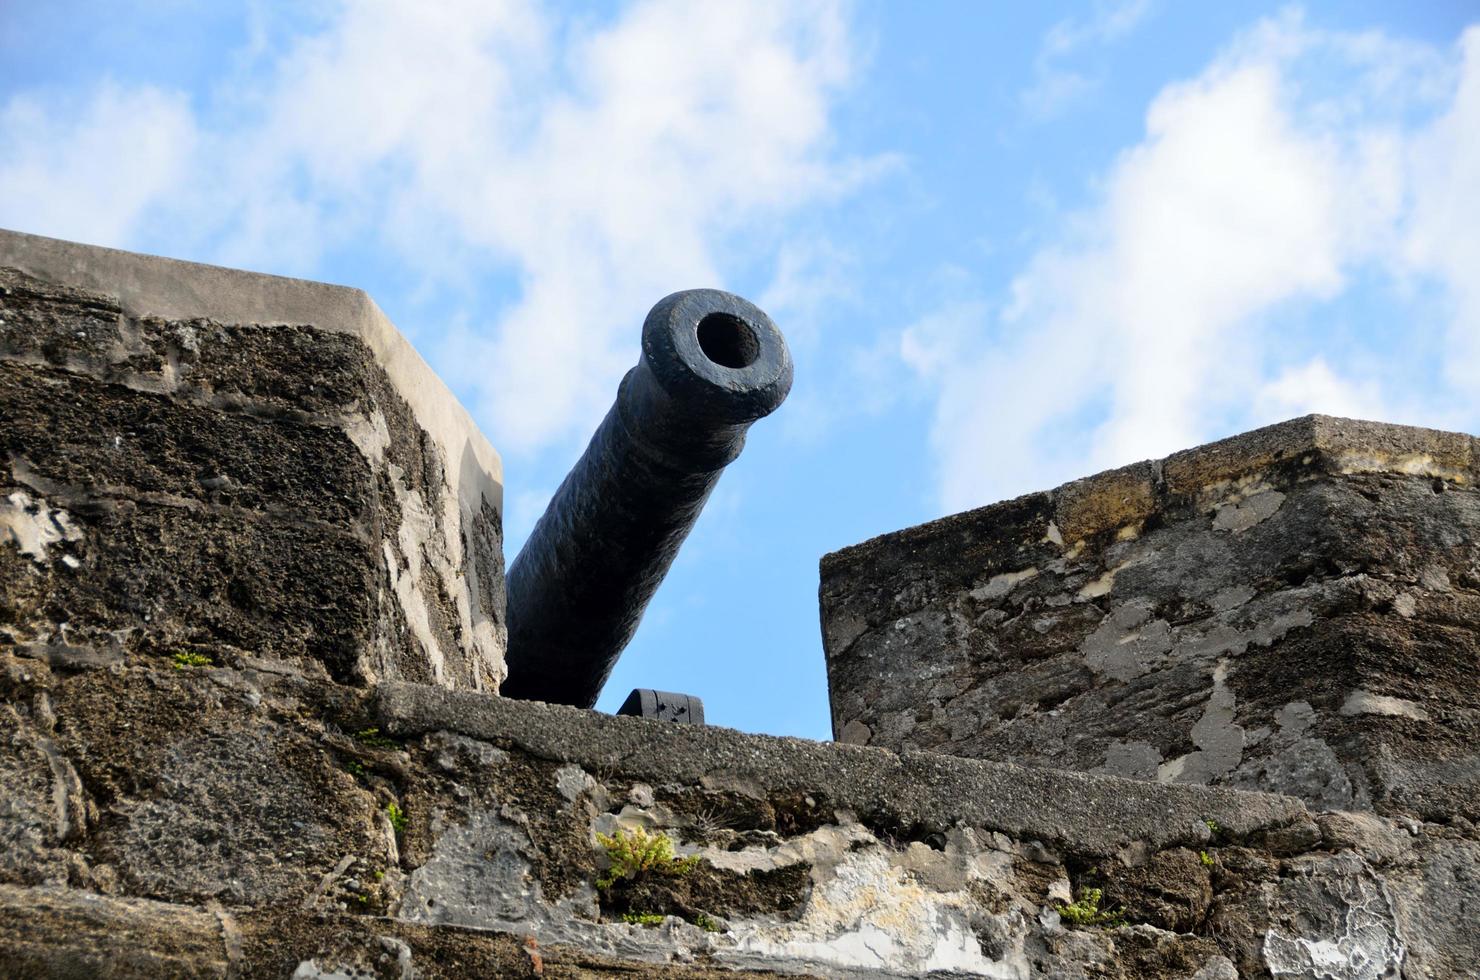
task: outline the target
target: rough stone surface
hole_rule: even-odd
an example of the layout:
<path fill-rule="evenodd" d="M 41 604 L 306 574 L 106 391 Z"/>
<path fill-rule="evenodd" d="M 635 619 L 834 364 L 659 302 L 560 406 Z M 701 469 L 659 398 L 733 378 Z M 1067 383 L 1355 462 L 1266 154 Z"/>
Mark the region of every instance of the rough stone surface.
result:
<path fill-rule="evenodd" d="M 0 949 L 5 955 L 5 976 L 14 980 L 65 978 L 277 978 L 301 980 L 466 980 L 470 978 L 551 978 L 555 980 L 595 980 L 614 976 L 682 980 L 743 980 L 776 974 L 706 968 L 702 966 L 642 964 L 566 947 L 543 946 L 528 936 L 425 927 L 382 916 L 333 914 L 292 908 L 241 911 L 193 907 L 141 899 L 121 898 L 56 887 L 18 888 L 0 884 Z"/>
<path fill-rule="evenodd" d="M 1471 436 L 1311 416 L 880 538 L 823 558 L 821 600 L 835 734 L 840 740 L 1178 783 L 1212 784 L 1290 794 L 1320 809 L 1364 810 L 1431 820 L 1480 820 L 1480 688 L 1473 683 L 1480 652 L 1480 457 Z"/>
<path fill-rule="evenodd" d="M 455 457 L 449 417 L 462 411 L 429 372 L 418 381 L 388 323 L 353 330 L 355 291 L 177 263 L 0 232 L 0 580 L 0 642 L 53 647 L 82 643 L 99 650 L 146 653 L 165 659 L 198 655 L 239 666 L 256 657 L 318 665 L 337 681 L 361 683 L 397 678 L 496 691 L 504 673 L 504 599 L 498 459 L 473 430 Z M 295 304 L 323 321 L 314 325 L 159 316 L 198 280 L 237 276 L 240 291 L 280 292 L 288 309 L 296 289 L 317 295 L 317 305 Z M 137 279 L 168 274 L 169 282 L 142 288 Z M 77 289 L 76 280 L 116 292 Z"/>
<path fill-rule="evenodd" d="M 1371 813 L 1313 813 L 1294 799 L 772 737 L 636 719 L 401 682 L 368 693 L 276 663 L 173 668 L 143 654 L 74 648 L 0 647 L 0 959 L 22 977 L 88 976 L 105 961 L 115 976 L 333 977 L 598 976 L 710 977 L 743 971 L 837 977 L 1147 977 L 1318 976 L 1303 965 L 1336 951 L 1360 953 L 1372 967 L 1327 976 L 1459 977 L 1480 970 L 1480 942 L 1462 915 L 1480 899 L 1473 825 L 1394 821 Z M 639 830 L 668 837 L 675 860 L 608 883 L 612 854 L 597 835 L 631 836 Z M 1102 923 L 1075 923 L 1067 907 L 1099 888 Z"/>

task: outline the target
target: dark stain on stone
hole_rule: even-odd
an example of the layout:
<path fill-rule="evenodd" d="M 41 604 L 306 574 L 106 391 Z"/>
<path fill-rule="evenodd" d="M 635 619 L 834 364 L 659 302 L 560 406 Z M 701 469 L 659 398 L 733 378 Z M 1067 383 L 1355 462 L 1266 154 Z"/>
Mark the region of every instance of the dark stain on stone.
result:
<path fill-rule="evenodd" d="M 86 860 L 79 885 L 172 900 L 265 903 L 298 901 L 319 884 L 319 878 L 345 854 L 370 854 L 376 849 L 366 816 L 372 802 L 290 718 L 277 718 L 201 673 L 93 670 L 57 677 L 34 665 L 32 696 L 43 689 L 57 721 L 53 739 L 80 779 L 88 803 L 95 814 L 77 848 Z"/>
<path fill-rule="evenodd" d="M 1112 940 L 1118 956 L 1116 965 L 1102 975 L 1127 980 L 1180 980 L 1194 975 L 1205 966 L 1208 960 L 1221 952 L 1219 946 L 1209 939 L 1155 933 L 1149 930 L 1122 929 L 1115 932 Z M 1257 974 L 1243 973 L 1240 976 L 1254 976 Z"/>
<path fill-rule="evenodd" d="M 1146 923 L 1177 933 L 1192 932 L 1200 926 L 1207 914 L 1213 898 L 1210 869 L 1202 863 L 1199 853 L 1183 848 L 1173 848 L 1151 855 L 1143 865 L 1130 868 L 1101 867 L 1105 900 L 1108 905 L 1122 907 L 1127 921 Z"/>
<path fill-rule="evenodd" d="M 501 516 L 485 497 L 480 496 L 478 511 L 464 529 L 464 536 L 468 544 L 468 559 L 477 571 L 477 597 L 483 616 L 496 623 L 501 623 L 506 602 L 505 585 L 501 571 L 503 567 L 503 536 Z"/>
<path fill-rule="evenodd" d="M 800 905 L 810 889 L 810 865 L 799 863 L 774 869 L 739 872 L 716 868 L 706 862 L 701 862 L 693 869 L 681 874 L 646 873 L 634 878 L 618 880 L 599 893 L 603 913 L 613 919 L 625 914 L 656 914 L 675 915 L 696 924 L 705 916 L 733 916 L 788 913 Z"/>
<path fill-rule="evenodd" d="M 775 813 L 776 831 L 785 837 L 799 836 L 813 831 L 836 820 L 835 813 L 826 796 L 819 793 L 790 792 L 770 797 L 770 803 Z"/>
<path fill-rule="evenodd" d="M 778 830 L 778 812 L 771 802 L 740 792 L 684 787 L 662 789 L 657 796 L 658 801 L 689 821 L 684 831 L 687 839 L 709 844 L 721 837 L 730 837 L 750 831 L 772 832 Z"/>
<path fill-rule="evenodd" d="M 228 413 L 72 373 L 0 361 L 0 411 L 7 423 L 0 433 L 0 449 L 20 476 L 36 488 L 57 484 L 92 496 L 168 499 L 187 509 L 193 504 L 222 505 L 305 521 L 324 522 L 355 532 L 366 518 L 372 490 L 370 469 L 361 454 L 339 429 L 289 420 L 265 420 L 238 413 Z"/>

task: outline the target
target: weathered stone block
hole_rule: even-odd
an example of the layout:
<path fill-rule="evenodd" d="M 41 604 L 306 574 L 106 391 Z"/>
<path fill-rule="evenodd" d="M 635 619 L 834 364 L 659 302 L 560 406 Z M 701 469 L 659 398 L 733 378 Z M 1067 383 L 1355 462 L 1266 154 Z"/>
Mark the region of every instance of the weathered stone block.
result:
<path fill-rule="evenodd" d="M 1321 807 L 1480 820 L 1480 689 L 1474 682 L 1480 647 L 1480 458 L 1470 436 L 1312 416 L 899 532 L 827 556 L 822 563 L 822 618 L 835 734 L 840 740 L 1159 780 L 1233 786 L 1292 794 Z"/>
<path fill-rule="evenodd" d="M 363 292 L 357 290 L 226 270 L 0 231 L 0 594 L 0 644 L 91 644 L 167 657 L 197 649 L 235 663 L 249 657 L 316 662 L 339 682 L 364 683 L 395 678 L 496 692 L 505 673 L 500 461 L 463 410 Z"/>

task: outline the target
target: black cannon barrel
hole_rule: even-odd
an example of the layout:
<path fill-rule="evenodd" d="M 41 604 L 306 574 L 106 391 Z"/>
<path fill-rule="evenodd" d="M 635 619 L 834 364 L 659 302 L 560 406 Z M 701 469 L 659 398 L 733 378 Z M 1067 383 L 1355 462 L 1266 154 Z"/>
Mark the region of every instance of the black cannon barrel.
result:
<path fill-rule="evenodd" d="M 591 707 L 722 472 L 742 451 L 748 426 L 778 408 L 790 389 L 794 367 L 783 337 L 766 314 L 746 300 L 721 290 L 702 289 L 673 293 L 654 306 L 643 324 L 641 357 L 620 383 L 616 400 L 508 571 L 508 676 L 501 689 L 505 696 Z"/>

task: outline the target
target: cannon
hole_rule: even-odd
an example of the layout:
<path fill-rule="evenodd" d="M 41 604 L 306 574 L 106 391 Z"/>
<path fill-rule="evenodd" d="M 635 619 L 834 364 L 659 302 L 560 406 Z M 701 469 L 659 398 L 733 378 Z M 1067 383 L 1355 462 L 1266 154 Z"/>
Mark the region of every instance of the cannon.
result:
<path fill-rule="evenodd" d="M 794 369 L 785 341 L 768 316 L 746 300 L 720 290 L 700 289 L 674 293 L 656 304 L 645 318 L 639 362 L 624 376 L 613 404 L 582 455 L 558 489 L 507 573 L 508 674 L 500 692 L 509 697 L 591 707 L 724 469 L 741 453 L 749 425 L 778 408 L 790 389 Z"/>

